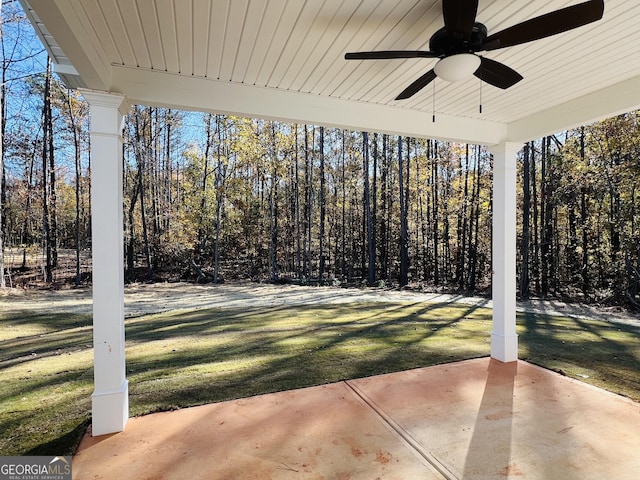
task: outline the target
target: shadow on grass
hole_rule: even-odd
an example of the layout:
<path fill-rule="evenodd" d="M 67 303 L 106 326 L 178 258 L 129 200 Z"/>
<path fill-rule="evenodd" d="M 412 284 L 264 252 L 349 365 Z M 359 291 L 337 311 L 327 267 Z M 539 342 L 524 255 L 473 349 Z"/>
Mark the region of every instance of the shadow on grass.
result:
<path fill-rule="evenodd" d="M 640 327 L 627 324 L 609 323 L 601 321 L 569 317 L 562 317 L 543 314 L 523 313 L 518 315 L 520 351 L 521 358 L 544 367 L 626 396 L 636 401 L 640 401 L 640 331 Z"/>
<path fill-rule="evenodd" d="M 472 319 L 479 307 L 419 303 L 415 304 L 391 304 L 311 306 L 244 310 L 202 310 L 175 317 L 159 315 L 128 326 L 128 338 L 136 342 L 163 342 L 163 352 L 156 349 L 141 355 L 130 352 L 128 370 L 131 383 L 131 403 L 133 413 L 139 414 L 328 383 L 486 355 L 488 350 L 489 311 Z M 184 335 L 193 340 L 186 345 L 179 340 Z M 467 344 L 468 338 L 476 338 L 475 344 Z"/>
<path fill-rule="evenodd" d="M 13 311 L 10 313 L 0 313 L 0 325 L 4 326 L 0 340 L 4 341 L 19 337 L 37 336 L 83 327 L 90 327 L 92 315 L 84 313 L 44 313 L 41 311 L 32 311 L 25 310 L 21 311 Z"/>
<path fill-rule="evenodd" d="M 480 306 L 445 303 L 396 303 L 344 304 L 221 309 L 170 312 L 128 319 L 126 323 L 127 351 L 127 376 L 130 382 L 130 409 L 132 415 L 185 407 L 322 384 L 485 356 L 490 350 L 491 311 Z M 12 433 L 0 439 L 1 454 L 65 454 L 73 449 L 90 416 L 90 397 L 92 368 L 90 352 L 91 341 L 90 316 L 65 320 L 55 315 L 50 318 L 35 315 L 28 318 L 35 324 L 30 327 L 26 318 L 21 319 L 25 328 L 46 329 L 48 333 L 10 338 L 1 342 L 0 366 L 5 382 L 0 387 L 0 431 Z M 640 369 L 640 330 L 632 326 L 535 314 L 521 314 L 518 318 L 522 358 L 549 368 L 580 377 L 581 371 L 598 385 L 640 401 L 640 384 L 636 374 Z M 0 326 L 14 321 L 5 317 L 0 320 Z"/>
<path fill-rule="evenodd" d="M 87 418 L 76 426 L 60 437 L 49 440 L 38 445 L 25 452 L 25 455 L 31 456 L 54 455 L 62 455 L 66 456 L 74 454 L 81 440 L 90 424 L 90 419 Z"/>
<path fill-rule="evenodd" d="M 302 387 L 486 355 L 489 313 L 477 314 L 477 307 L 442 304 L 377 304 L 370 304 L 221 309 L 173 312 L 129 319 L 126 323 L 128 376 L 130 380 L 130 402 L 132 415 L 225 400 Z M 5 381 L 0 386 L 0 431 L 10 432 L 0 437 L 0 453 L 12 455 L 31 453 L 61 455 L 73 450 L 79 437 L 78 433 L 89 420 L 92 369 L 90 316 L 28 315 L 18 312 L 14 318 L 0 317 L 0 326 L 20 325 L 22 332 L 42 332 L 21 336 L 16 328 L 1 342 L 0 367 Z M 468 337 L 481 339 L 474 346 L 467 342 Z"/>

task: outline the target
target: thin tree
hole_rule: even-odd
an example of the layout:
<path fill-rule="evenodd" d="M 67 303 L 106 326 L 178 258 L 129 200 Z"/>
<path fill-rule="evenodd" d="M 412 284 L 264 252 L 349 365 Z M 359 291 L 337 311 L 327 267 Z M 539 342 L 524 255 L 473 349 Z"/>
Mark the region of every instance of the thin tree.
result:
<path fill-rule="evenodd" d="M 341 129 L 341 165 L 340 163 L 341 170 L 341 214 L 341 272 L 342 280 L 345 281 L 347 276 L 346 253 L 346 202 L 347 198 L 346 193 L 346 157 L 345 134 L 345 130 Z"/>
<path fill-rule="evenodd" d="M 53 131 L 51 100 L 51 62 L 48 58 L 46 69 L 43 102 L 43 131 L 42 154 L 42 197 L 43 219 L 43 234 L 42 241 L 45 254 L 44 281 L 49 283 L 53 281 L 53 233 L 52 216 L 50 198 L 50 182 L 51 178 L 49 171 L 53 163 L 50 159 L 53 155 L 52 145 Z"/>
<path fill-rule="evenodd" d="M 138 147 L 136 150 L 136 158 L 138 170 L 137 179 L 137 189 L 140 200 L 140 210 L 143 235 L 143 241 L 146 264 L 146 279 L 150 281 L 153 277 L 153 270 L 147 224 L 145 201 L 144 175 L 147 157 L 149 153 L 152 132 L 150 122 L 153 112 L 153 108 L 149 107 L 144 114 L 144 121 L 141 117 L 143 112 L 142 108 L 135 116 L 135 139 Z"/>
<path fill-rule="evenodd" d="M 480 198 L 481 176 L 481 146 L 475 145 L 475 173 L 473 183 L 472 192 L 471 207 L 472 213 L 470 223 L 470 242 L 468 284 L 468 293 L 474 293 L 476 288 L 478 257 L 479 230 L 480 220 Z"/>
<path fill-rule="evenodd" d="M 375 285 L 375 259 L 374 230 L 375 229 L 372 216 L 369 172 L 370 168 L 369 149 L 369 139 L 368 132 L 362 132 L 363 150 L 363 167 L 364 189 L 364 202 L 367 244 L 368 268 L 367 282 L 369 286 Z"/>
<path fill-rule="evenodd" d="M 408 196 L 408 192 L 404 192 L 406 187 L 408 190 L 408 184 L 405 188 L 405 162 L 403 152 L 403 139 L 400 135 L 398 138 L 398 159 L 399 171 L 398 176 L 399 180 L 400 214 L 400 271 L 399 282 L 400 286 L 406 286 L 408 283 L 409 260 L 408 251 L 408 208 L 407 204 Z M 409 167 L 408 165 L 409 159 L 407 150 L 407 160 L 406 171 Z"/>
<path fill-rule="evenodd" d="M 221 250 L 220 246 L 221 230 L 222 214 L 224 203 L 224 190 L 227 173 L 229 156 L 229 152 L 227 151 L 225 135 L 226 128 L 223 129 L 226 123 L 221 115 L 216 115 L 216 129 L 217 139 L 215 179 L 215 195 L 216 199 L 214 231 L 214 283 L 219 283 L 221 279 L 220 276 L 220 262 Z"/>
<path fill-rule="evenodd" d="M 311 203 L 312 197 L 312 157 L 309 152 L 308 127 L 306 124 L 304 127 L 304 159 L 305 163 L 304 176 L 305 183 L 304 192 L 305 205 L 304 212 L 304 225 L 303 248 L 304 253 L 303 260 L 303 268 L 304 276 L 308 279 L 310 278 L 312 269 L 311 262 L 311 225 L 312 207 Z"/>
<path fill-rule="evenodd" d="M 379 157 L 378 150 L 378 133 L 374 133 L 373 142 L 373 159 L 372 178 L 373 182 L 372 189 L 372 197 L 371 201 L 372 205 L 372 241 L 373 245 L 372 247 L 374 258 L 374 277 L 377 272 L 377 248 L 378 208 L 378 155 Z"/>
<path fill-rule="evenodd" d="M 589 247 L 588 224 L 589 219 L 587 194 L 588 190 L 588 181 L 581 182 L 580 191 L 581 203 L 580 210 L 582 238 L 581 273 L 583 295 L 587 296 L 590 290 L 589 261 Z M 581 162 L 584 166 L 586 162 L 585 145 L 585 126 L 580 128 L 580 156 Z"/>
<path fill-rule="evenodd" d="M 275 122 L 271 121 L 269 124 L 270 142 L 269 149 L 269 159 L 271 167 L 270 178 L 269 201 L 270 236 L 269 249 L 270 275 L 272 282 L 279 281 L 279 273 L 277 256 L 278 238 L 279 225 L 278 222 L 278 184 L 279 182 L 277 166 L 278 162 L 276 148 L 276 141 Z"/>
<path fill-rule="evenodd" d="M 6 201 L 6 187 L 4 157 L 5 148 L 4 143 L 6 123 L 5 120 L 5 101 L 6 79 L 6 65 L 3 54 L 2 67 L 2 75 L 0 89 L 0 288 L 6 287 L 4 259 L 5 217 L 4 213 Z M 0 38 L 2 38 L 2 30 L 4 22 L 2 14 L 2 2 L 0 2 Z"/>
<path fill-rule="evenodd" d="M 6 64 L 3 54 L 2 67 L 2 75 L 0 89 L 0 288 L 6 287 L 4 259 L 5 218 L 6 188 L 4 156 L 5 148 L 4 144 L 6 123 L 5 118 L 5 102 L 6 80 Z M 2 38 L 2 30 L 4 21 L 2 14 L 2 2 L 0 2 L 0 38 Z"/>
<path fill-rule="evenodd" d="M 440 284 L 439 251 L 439 190 L 438 159 L 439 153 L 437 140 L 433 140 L 432 159 L 432 173 L 431 177 L 432 193 L 432 216 L 434 228 L 433 229 L 433 275 L 434 283 L 436 286 Z"/>
<path fill-rule="evenodd" d="M 325 155 L 324 151 L 325 143 L 325 132 L 324 127 L 320 126 L 319 129 L 319 159 L 320 163 L 319 167 L 320 185 L 319 200 L 320 214 L 319 237 L 319 278 L 322 283 L 325 271 L 325 235 L 326 213 L 326 202 L 325 167 Z"/>
<path fill-rule="evenodd" d="M 391 277 L 391 247 L 392 237 L 391 232 L 394 204 L 394 197 L 392 189 L 393 183 L 392 178 L 393 178 L 391 166 L 392 156 L 389 135 L 384 134 L 382 150 L 383 168 L 381 181 L 383 190 L 381 195 L 383 204 L 383 213 L 381 216 L 381 242 L 383 246 L 383 252 L 381 256 L 381 262 L 384 273 L 384 277 L 389 281 Z"/>
<path fill-rule="evenodd" d="M 469 178 L 469 157 L 470 153 L 469 144 L 466 144 L 465 148 L 464 163 L 463 167 L 462 155 L 459 163 L 460 177 L 464 179 L 462 187 L 463 188 L 462 197 L 462 205 L 458 212 L 458 224 L 457 228 L 458 236 L 458 256 L 456 264 L 456 276 L 458 283 L 458 290 L 461 292 L 465 290 L 465 276 L 464 278 L 466 260 L 467 244 L 468 212 L 469 192 L 468 188 Z"/>
<path fill-rule="evenodd" d="M 521 298 L 528 298 L 529 294 L 529 261 L 530 241 L 531 237 L 530 226 L 531 183 L 530 180 L 530 144 L 526 143 L 524 147 L 523 158 L 523 194 L 522 217 L 522 236 L 520 246 L 520 270 L 519 287 Z"/>
<path fill-rule="evenodd" d="M 541 291 L 541 283 L 540 272 L 541 268 L 540 263 L 540 248 L 539 211 L 540 199 L 538 195 L 538 187 L 536 161 L 535 152 L 536 154 L 535 144 L 532 140 L 530 150 L 531 178 L 532 199 L 533 209 L 532 215 L 533 219 L 533 255 L 531 272 L 535 282 L 535 289 L 539 294 Z"/>
<path fill-rule="evenodd" d="M 204 254 L 209 235 L 208 229 L 206 227 L 206 222 L 208 206 L 208 199 L 209 193 L 208 189 L 210 172 L 210 162 L 211 150 L 213 146 L 213 133 L 212 128 L 213 114 L 209 113 L 205 115 L 205 135 L 206 139 L 204 152 L 200 190 L 200 216 L 198 224 L 198 235 L 196 251 L 198 258 Z"/>
<path fill-rule="evenodd" d="M 296 271 L 298 280 L 302 279 L 303 274 L 302 265 L 302 234 L 301 215 L 300 192 L 299 156 L 298 133 L 298 126 L 296 123 L 294 126 L 294 163 L 294 172 L 295 177 L 294 184 L 295 219 L 296 229 Z"/>
<path fill-rule="evenodd" d="M 81 237 L 82 217 L 82 205 L 81 201 L 82 197 L 82 173 L 81 150 L 81 129 L 82 103 L 74 97 L 71 90 L 66 90 L 65 95 L 69 126 L 72 135 L 74 150 L 75 194 L 75 247 L 76 267 L 75 284 L 80 286 L 81 280 L 81 257 L 82 241 Z"/>
<path fill-rule="evenodd" d="M 548 295 L 550 290 L 550 285 L 549 281 L 552 274 L 552 263 L 553 221 L 552 198 L 551 199 L 552 187 L 552 182 L 550 178 L 550 140 L 548 136 L 543 139 L 542 151 L 541 170 L 541 184 L 542 192 L 541 215 L 543 222 L 542 228 L 541 259 L 541 286 L 543 295 Z"/>

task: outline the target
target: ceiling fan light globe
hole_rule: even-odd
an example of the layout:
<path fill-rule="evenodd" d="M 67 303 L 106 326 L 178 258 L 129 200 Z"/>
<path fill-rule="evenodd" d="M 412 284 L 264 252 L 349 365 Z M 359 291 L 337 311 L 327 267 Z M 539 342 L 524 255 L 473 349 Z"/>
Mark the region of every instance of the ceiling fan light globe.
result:
<path fill-rule="evenodd" d="M 471 53 L 463 53 L 446 57 L 439 60 L 435 65 L 434 70 L 437 76 L 442 79 L 449 82 L 456 82 L 464 80 L 472 76 L 480 66 L 481 62 L 480 58 L 476 55 Z"/>

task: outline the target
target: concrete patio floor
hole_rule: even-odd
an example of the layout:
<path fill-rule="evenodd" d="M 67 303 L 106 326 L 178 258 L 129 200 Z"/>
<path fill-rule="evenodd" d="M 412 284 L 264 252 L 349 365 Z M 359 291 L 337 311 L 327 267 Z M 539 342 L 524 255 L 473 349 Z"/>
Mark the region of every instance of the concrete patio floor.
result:
<path fill-rule="evenodd" d="M 158 479 L 314 479 L 339 480 L 490 479 L 612 480 L 637 479 L 640 471 L 640 404 L 522 361 L 506 364 L 484 358 L 220 403 L 130 419 L 124 433 L 84 438 L 73 461 L 73 478 L 79 480 L 100 479 L 145 480 Z"/>

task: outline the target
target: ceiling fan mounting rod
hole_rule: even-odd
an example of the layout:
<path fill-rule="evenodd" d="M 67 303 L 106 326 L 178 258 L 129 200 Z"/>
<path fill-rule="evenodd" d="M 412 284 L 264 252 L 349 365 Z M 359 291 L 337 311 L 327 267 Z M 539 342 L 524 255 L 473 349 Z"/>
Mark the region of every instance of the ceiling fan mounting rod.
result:
<path fill-rule="evenodd" d="M 437 31 L 431 38 L 429 42 L 429 47 L 430 51 L 440 58 L 461 53 L 473 53 L 481 50 L 488 33 L 486 27 L 482 23 L 476 22 L 468 39 L 465 39 L 462 34 L 455 32 L 450 32 L 444 27 Z"/>

